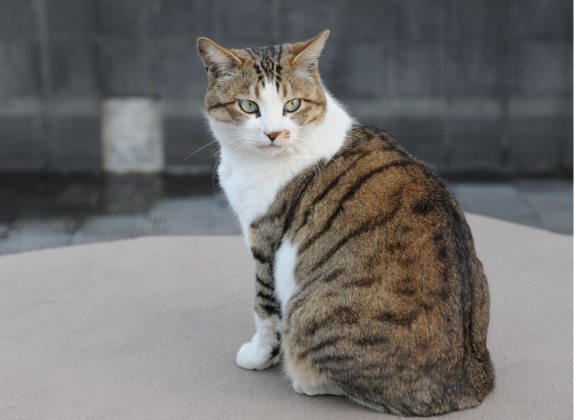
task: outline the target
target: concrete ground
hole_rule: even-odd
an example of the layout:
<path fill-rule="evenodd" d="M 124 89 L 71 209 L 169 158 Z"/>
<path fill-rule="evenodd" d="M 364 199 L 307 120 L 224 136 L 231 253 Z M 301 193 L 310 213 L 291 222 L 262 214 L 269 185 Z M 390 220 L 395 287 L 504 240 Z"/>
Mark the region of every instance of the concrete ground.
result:
<path fill-rule="evenodd" d="M 222 193 L 218 191 L 211 177 L 110 177 L 106 178 L 74 177 L 43 178 L 20 176 L 1 176 L 0 181 L 0 254 L 12 254 L 31 250 L 155 235 L 226 235 L 239 233 L 239 227 Z M 468 181 L 452 180 L 448 182 L 466 211 L 568 235 L 572 235 L 572 180 L 558 179 L 509 179 L 494 181 Z"/>
<path fill-rule="evenodd" d="M 240 236 L 165 236 L 133 239 L 2 256 L 0 262 L 0 418 L 4 420 L 41 419 L 73 420 L 80 419 L 162 420 L 199 419 L 280 419 L 379 420 L 395 418 L 374 412 L 336 396 L 308 397 L 296 394 L 279 366 L 263 371 L 246 371 L 234 365 L 236 350 L 253 335 L 253 263 Z M 488 345 L 496 372 L 496 387 L 479 407 L 433 419 L 448 420 L 508 419 L 561 420 L 572 419 L 572 237 L 468 213 L 468 218 L 489 283 L 491 303 Z M 155 214 L 169 215 L 171 210 L 161 205 Z M 108 223 L 119 229 L 127 218 Z"/>

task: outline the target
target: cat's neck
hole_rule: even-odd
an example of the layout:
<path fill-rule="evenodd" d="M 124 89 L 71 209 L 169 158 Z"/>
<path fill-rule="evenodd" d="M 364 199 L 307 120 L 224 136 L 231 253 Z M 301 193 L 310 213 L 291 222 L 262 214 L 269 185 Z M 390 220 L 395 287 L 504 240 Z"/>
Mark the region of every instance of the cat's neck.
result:
<path fill-rule="evenodd" d="M 263 157 L 259 155 L 235 152 L 222 146 L 221 153 L 221 162 L 218 170 L 220 182 L 232 206 L 238 215 L 244 232 L 253 219 L 265 213 L 268 207 L 274 200 L 278 191 L 299 174 L 306 169 L 322 160 L 330 160 L 340 149 L 344 144 L 348 130 L 352 127 L 353 120 L 340 103 L 326 93 L 327 103 L 325 118 L 314 126 L 301 130 L 301 134 L 304 139 L 300 141 L 291 153 L 280 154 L 273 157 Z M 217 134 L 219 130 L 212 130 Z"/>

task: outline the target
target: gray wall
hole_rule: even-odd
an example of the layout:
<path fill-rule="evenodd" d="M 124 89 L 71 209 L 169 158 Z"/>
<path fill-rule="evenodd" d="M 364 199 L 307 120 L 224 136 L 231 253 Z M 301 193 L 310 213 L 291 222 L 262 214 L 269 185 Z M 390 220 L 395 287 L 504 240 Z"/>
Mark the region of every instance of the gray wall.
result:
<path fill-rule="evenodd" d="M 199 114 L 206 76 L 194 48 L 196 36 L 209 36 L 230 48 L 302 40 L 327 27 L 333 31 L 320 66 L 328 87 L 363 122 L 380 126 L 395 135 L 409 150 L 445 171 L 474 171 L 504 173 L 552 173 L 572 170 L 572 0 L 250 0 L 0 0 L 0 171 L 93 172 L 101 168 L 100 133 L 100 102 L 110 96 L 153 96 L 163 100 L 166 162 L 169 172 L 198 172 L 210 170 L 210 151 L 195 154 L 184 162 L 186 156 L 210 140 Z"/>

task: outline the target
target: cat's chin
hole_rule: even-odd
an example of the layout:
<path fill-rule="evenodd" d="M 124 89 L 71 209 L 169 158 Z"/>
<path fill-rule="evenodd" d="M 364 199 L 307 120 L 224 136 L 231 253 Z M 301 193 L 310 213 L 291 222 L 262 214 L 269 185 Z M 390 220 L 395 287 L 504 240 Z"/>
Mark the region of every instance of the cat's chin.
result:
<path fill-rule="evenodd" d="M 267 144 L 269 145 L 259 145 L 254 147 L 254 150 L 257 155 L 268 157 L 273 157 L 277 156 L 290 154 L 292 148 L 286 145 Z"/>

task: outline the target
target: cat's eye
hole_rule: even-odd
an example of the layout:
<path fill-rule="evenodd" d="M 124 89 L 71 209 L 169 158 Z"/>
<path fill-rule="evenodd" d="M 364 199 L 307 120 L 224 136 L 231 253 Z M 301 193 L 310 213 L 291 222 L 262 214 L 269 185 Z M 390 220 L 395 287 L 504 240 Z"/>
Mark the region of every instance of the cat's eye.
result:
<path fill-rule="evenodd" d="M 300 108 L 301 104 L 301 100 L 299 99 L 293 99 L 285 103 L 284 107 L 284 111 L 287 112 L 294 112 L 298 110 Z"/>
<path fill-rule="evenodd" d="M 238 100 L 238 104 L 241 109 L 245 112 L 250 114 L 255 113 L 259 111 L 258 105 L 253 101 L 247 100 Z"/>

